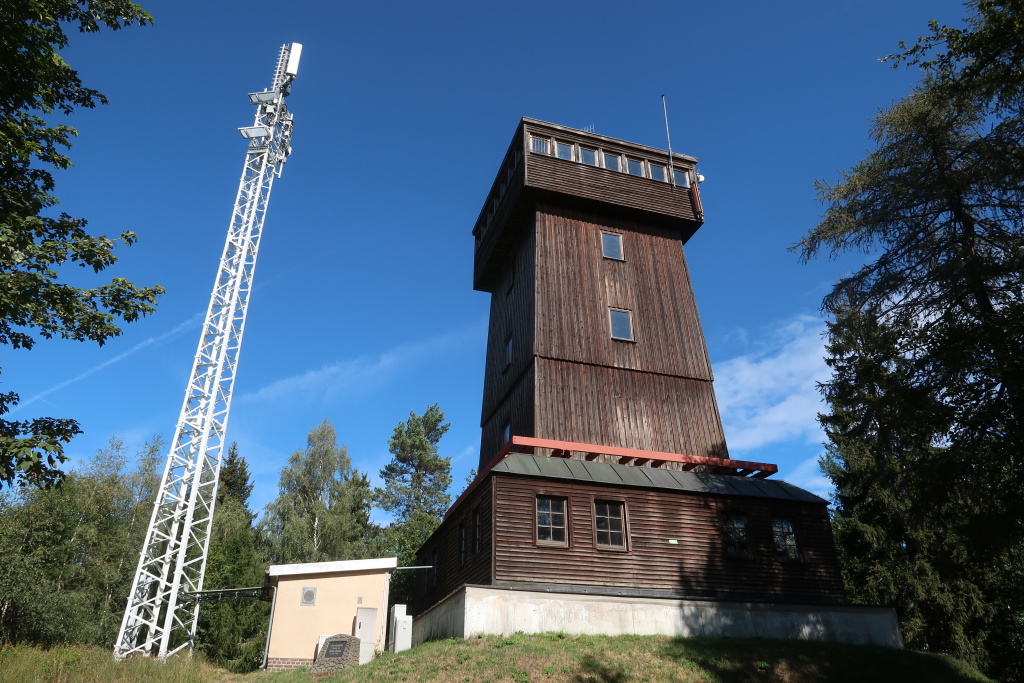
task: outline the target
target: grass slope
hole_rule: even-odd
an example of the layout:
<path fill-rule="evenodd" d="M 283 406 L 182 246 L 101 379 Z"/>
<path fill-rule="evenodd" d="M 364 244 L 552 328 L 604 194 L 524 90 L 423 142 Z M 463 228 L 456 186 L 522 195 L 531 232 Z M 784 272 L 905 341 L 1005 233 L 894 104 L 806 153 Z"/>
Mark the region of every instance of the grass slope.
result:
<path fill-rule="evenodd" d="M 175 660 L 164 664 L 146 659 L 114 663 L 109 652 L 94 647 L 68 646 L 47 651 L 29 646 L 0 648 L 0 683 L 206 683 L 418 683 L 425 680 L 446 683 L 658 683 L 777 681 L 792 683 L 808 681 L 853 682 L 917 681 L 944 682 L 988 681 L 983 675 L 949 657 L 902 650 L 823 643 L 753 639 L 692 639 L 628 636 L 515 635 L 509 638 L 493 637 L 436 641 L 397 655 L 384 655 L 367 665 L 327 678 L 315 678 L 305 669 L 276 673 L 231 674 L 199 660 Z"/>

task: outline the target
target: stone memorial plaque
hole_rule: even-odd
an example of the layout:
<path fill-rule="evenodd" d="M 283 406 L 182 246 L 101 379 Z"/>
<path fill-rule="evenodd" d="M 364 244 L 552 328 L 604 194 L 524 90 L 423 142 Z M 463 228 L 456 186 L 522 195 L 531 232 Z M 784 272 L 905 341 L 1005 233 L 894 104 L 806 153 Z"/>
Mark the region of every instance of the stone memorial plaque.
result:
<path fill-rule="evenodd" d="M 311 673 L 315 675 L 329 674 L 359 665 L 360 639 L 353 636 L 342 634 L 338 634 L 328 637 L 321 645 L 311 669 Z"/>

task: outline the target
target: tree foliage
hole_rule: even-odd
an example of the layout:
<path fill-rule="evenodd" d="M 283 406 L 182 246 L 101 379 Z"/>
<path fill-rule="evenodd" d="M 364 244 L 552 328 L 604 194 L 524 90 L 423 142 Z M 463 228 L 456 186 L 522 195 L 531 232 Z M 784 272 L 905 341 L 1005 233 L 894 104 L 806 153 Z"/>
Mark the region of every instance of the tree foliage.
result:
<path fill-rule="evenodd" d="M 258 587 L 263 585 L 266 566 L 259 548 L 249 501 L 253 486 L 246 461 L 239 453 L 236 443 L 232 443 L 221 469 L 218 485 L 218 494 L 204 580 L 204 590 Z M 269 616 L 269 605 L 264 602 L 247 598 L 207 603 L 201 605 L 197 647 L 211 660 L 233 672 L 241 673 L 255 670 L 262 661 Z"/>
<path fill-rule="evenodd" d="M 70 43 L 66 30 L 74 26 L 86 33 L 152 22 L 152 18 L 136 4 L 123 0 L 11 0 L 0 5 L 0 343 L 19 348 L 32 349 L 37 336 L 47 339 L 54 337 L 101 343 L 120 333 L 119 320 L 127 323 L 153 311 L 162 287 L 137 287 L 121 277 L 96 287 L 77 287 L 62 280 L 62 268 L 72 263 L 97 273 L 117 262 L 112 250 L 118 240 L 129 246 L 137 239 L 133 232 L 123 232 L 118 239 L 88 234 L 85 220 L 51 210 L 59 202 L 52 193 L 56 183 L 50 170 L 68 168 L 72 163 L 65 153 L 77 132 L 70 126 L 52 123 L 52 116 L 107 102 L 101 93 L 86 87 L 58 52 Z M 0 420 L 0 483 L 48 485 L 60 479 L 64 444 L 81 431 L 75 420 L 42 417 L 28 420 Z M 0 417 L 19 403 L 17 393 L 0 393 Z"/>
<path fill-rule="evenodd" d="M 143 445 L 135 456 L 136 469 L 128 469 L 127 448 L 114 437 L 107 448 L 98 452 L 85 470 L 68 475 L 62 486 L 44 490 L 29 488 L 0 494 L 0 609 L 0 643 L 27 641 L 44 645 L 73 642 L 112 647 L 115 640 L 159 482 L 159 467 L 164 446 L 158 437 Z"/>
<path fill-rule="evenodd" d="M 876 116 L 870 133 L 876 149 L 834 184 L 818 183 L 819 196 L 827 206 L 822 222 L 795 246 L 803 259 L 859 251 L 867 256 L 865 266 L 839 280 L 822 304 L 829 317 L 828 348 L 833 377 L 822 387 L 830 411 L 821 418 L 830 442 L 822 467 L 836 486 L 835 528 L 851 595 L 859 601 L 895 605 L 909 646 L 951 653 L 980 665 L 1006 681 L 1024 678 L 1022 614 L 1024 587 L 1009 578 L 1021 576 L 1024 553 L 1024 506 L 1021 501 L 1024 389 L 1024 127 L 1018 57 L 1024 42 L 1024 2 L 968 2 L 976 12 L 961 30 L 931 24 L 931 34 L 892 59 L 925 67 L 923 80 L 915 91 Z"/>
<path fill-rule="evenodd" d="M 385 486 L 375 489 L 374 497 L 379 507 L 395 516 L 395 522 L 382 532 L 382 543 L 387 553 L 398 557 L 399 566 L 409 566 L 414 562 L 416 551 L 438 527 L 452 500 L 447 491 L 452 482 L 450 458 L 439 455 L 438 443 L 450 427 L 438 405 L 433 403 L 421 416 L 411 410 L 408 420 L 397 425 L 389 442 L 389 449 L 393 459 L 379 472 Z M 412 596 L 414 577 L 410 572 L 398 572 L 392 580 L 391 595 L 392 602 L 409 602 Z"/>
<path fill-rule="evenodd" d="M 267 508 L 266 516 L 261 520 L 261 531 L 266 540 L 270 559 L 274 563 L 313 562 L 355 559 L 367 556 L 367 532 L 370 528 L 369 518 L 371 489 L 366 475 L 353 469 L 346 447 L 337 445 L 336 429 L 327 419 L 309 431 L 306 449 L 294 452 L 280 474 L 279 495 Z"/>

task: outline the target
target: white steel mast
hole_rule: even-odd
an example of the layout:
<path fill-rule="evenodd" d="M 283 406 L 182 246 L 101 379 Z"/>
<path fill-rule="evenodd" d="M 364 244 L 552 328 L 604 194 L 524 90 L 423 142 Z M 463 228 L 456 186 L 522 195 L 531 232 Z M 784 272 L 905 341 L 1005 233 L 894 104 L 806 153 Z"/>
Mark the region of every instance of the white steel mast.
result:
<path fill-rule="evenodd" d="M 185 600 L 183 594 L 201 591 L 214 512 L 222 450 L 228 419 L 233 385 L 260 239 L 273 182 L 280 175 L 289 151 L 293 117 L 285 103 L 297 70 L 302 45 L 295 42 L 280 49 L 271 89 L 249 95 L 250 102 L 258 107 L 253 126 L 238 129 L 249 142 L 233 213 L 187 389 L 113 655 L 120 659 L 133 654 L 167 656 L 192 647 L 198 622 L 199 600 Z"/>

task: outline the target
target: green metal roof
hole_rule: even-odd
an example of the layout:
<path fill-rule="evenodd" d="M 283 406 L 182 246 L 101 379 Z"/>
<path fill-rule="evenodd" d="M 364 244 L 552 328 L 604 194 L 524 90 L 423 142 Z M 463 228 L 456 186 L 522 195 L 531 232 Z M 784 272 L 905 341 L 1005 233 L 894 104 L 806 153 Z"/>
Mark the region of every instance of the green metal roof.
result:
<path fill-rule="evenodd" d="M 666 489 L 700 493 L 767 498 L 824 504 L 828 502 L 820 497 L 784 481 L 681 471 L 540 456 L 521 453 L 512 453 L 491 468 L 494 473 L 536 476 L 548 478 L 636 487 Z"/>

